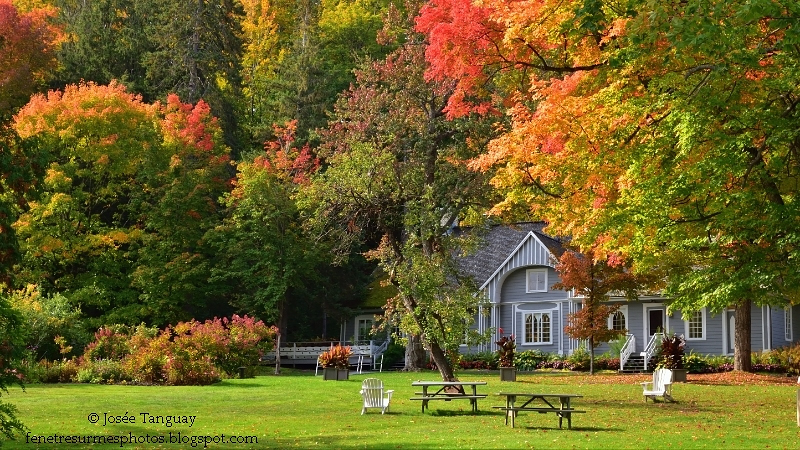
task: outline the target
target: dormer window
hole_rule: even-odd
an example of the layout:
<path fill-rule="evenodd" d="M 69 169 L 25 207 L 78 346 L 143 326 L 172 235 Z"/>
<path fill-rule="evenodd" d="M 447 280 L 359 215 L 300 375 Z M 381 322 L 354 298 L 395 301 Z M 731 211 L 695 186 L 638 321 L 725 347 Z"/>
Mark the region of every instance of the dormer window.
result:
<path fill-rule="evenodd" d="M 548 284 L 547 280 L 548 276 L 548 271 L 545 267 L 540 269 L 528 269 L 526 273 L 527 277 L 527 283 L 526 292 L 531 293 L 548 292 Z"/>

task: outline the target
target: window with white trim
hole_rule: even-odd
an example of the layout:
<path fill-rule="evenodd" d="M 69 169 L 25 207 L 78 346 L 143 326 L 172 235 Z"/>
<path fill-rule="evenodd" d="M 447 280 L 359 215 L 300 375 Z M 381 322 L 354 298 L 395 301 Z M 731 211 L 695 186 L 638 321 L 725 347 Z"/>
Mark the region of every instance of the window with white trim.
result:
<path fill-rule="evenodd" d="M 524 315 L 524 344 L 551 344 L 551 315 L 547 312 L 543 313 L 529 313 Z"/>
<path fill-rule="evenodd" d="M 696 311 L 690 311 L 684 312 L 684 318 L 686 333 L 686 340 L 706 340 L 706 327 L 705 308 L 701 309 Z"/>
<path fill-rule="evenodd" d="M 785 308 L 785 341 L 792 341 L 793 337 L 792 328 L 792 310 L 790 305 Z"/>
<path fill-rule="evenodd" d="M 615 330 L 622 331 L 627 329 L 626 318 L 624 312 L 620 310 L 615 311 L 610 317 L 610 329 Z"/>
<path fill-rule="evenodd" d="M 360 317 L 357 320 L 357 329 L 356 340 L 363 341 L 370 340 L 370 338 L 374 321 L 372 317 L 368 318 Z"/>
<path fill-rule="evenodd" d="M 547 292 L 548 290 L 548 285 L 547 281 L 548 275 L 548 270 L 545 268 L 541 269 L 528 269 L 526 272 L 526 293 Z"/>

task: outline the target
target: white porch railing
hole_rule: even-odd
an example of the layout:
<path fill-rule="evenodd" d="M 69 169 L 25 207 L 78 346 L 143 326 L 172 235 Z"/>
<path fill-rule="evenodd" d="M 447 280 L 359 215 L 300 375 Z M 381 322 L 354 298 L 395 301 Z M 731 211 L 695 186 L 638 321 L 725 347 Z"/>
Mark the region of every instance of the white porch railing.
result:
<path fill-rule="evenodd" d="M 636 344 L 636 340 L 634 334 L 627 334 L 627 339 L 620 352 L 620 370 L 624 369 L 624 367 L 628 360 L 630 356 L 635 350 Z"/>
<path fill-rule="evenodd" d="M 650 359 L 656 351 L 656 346 L 662 342 L 663 338 L 663 333 L 655 333 L 650 339 L 642 354 L 644 357 L 644 370 L 647 371 L 647 366 Z"/>
<path fill-rule="evenodd" d="M 284 362 L 291 363 L 297 362 L 302 363 L 312 363 L 316 360 L 318 365 L 318 358 L 320 354 L 328 350 L 334 345 L 339 344 L 346 346 L 350 346 L 352 353 L 350 364 L 356 367 L 357 373 L 361 373 L 365 364 L 370 365 L 373 371 L 380 363 L 382 371 L 382 359 L 383 353 L 388 349 L 389 340 L 379 341 L 369 340 L 371 341 L 345 342 L 332 341 L 326 342 L 300 342 L 282 343 L 280 349 L 279 353 Z M 274 360 L 279 352 L 271 351 L 264 355 L 264 360 Z"/>

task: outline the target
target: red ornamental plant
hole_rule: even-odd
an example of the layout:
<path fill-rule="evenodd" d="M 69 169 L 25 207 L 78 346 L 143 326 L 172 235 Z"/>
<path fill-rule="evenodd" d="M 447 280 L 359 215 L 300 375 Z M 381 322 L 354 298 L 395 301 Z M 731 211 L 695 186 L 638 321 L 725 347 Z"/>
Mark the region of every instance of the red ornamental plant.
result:
<path fill-rule="evenodd" d="M 513 334 L 509 336 L 503 336 L 495 343 L 500 347 L 497 350 L 500 367 L 514 367 L 514 354 L 516 346 L 515 341 L 515 337 Z M 503 330 L 501 327 L 499 331 L 501 335 L 503 334 Z"/>
<path fill-rule="evenodd" d="M 352 355 L 351 347 L 338 345 L 336 346 L 332 346 L 328 351 L 321 353 L 319 360 L 322 367 L 327 368 L 347 369 L 349 366 L 349 359 Z"/>

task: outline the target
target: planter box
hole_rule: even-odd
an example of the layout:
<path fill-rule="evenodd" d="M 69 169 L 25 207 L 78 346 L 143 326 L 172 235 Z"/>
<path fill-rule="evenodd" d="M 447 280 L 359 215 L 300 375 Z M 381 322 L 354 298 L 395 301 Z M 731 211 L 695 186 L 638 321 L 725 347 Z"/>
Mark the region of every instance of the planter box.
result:
<path fill-rule="evenodd" d="M 687 380 L 687 369 L 674 369 L 672 370 L 673 374 L 673 382 L 686 382 Z"/>
<path fill-rule="evenodd" d="M 516 381 L 516 367 L 500 367 L 500 381 Z"/>
<path fill-rule="evenodd" d="M 349 369 L 324 368 L 323 369 L 323 380 L 334 380 L 338 381 L 343 380 L 349 380 Z"/>

